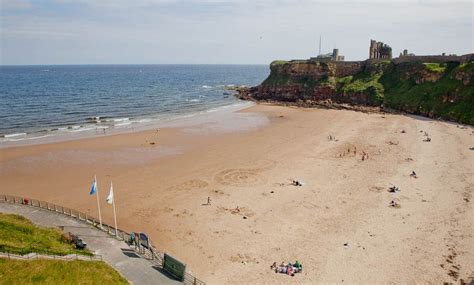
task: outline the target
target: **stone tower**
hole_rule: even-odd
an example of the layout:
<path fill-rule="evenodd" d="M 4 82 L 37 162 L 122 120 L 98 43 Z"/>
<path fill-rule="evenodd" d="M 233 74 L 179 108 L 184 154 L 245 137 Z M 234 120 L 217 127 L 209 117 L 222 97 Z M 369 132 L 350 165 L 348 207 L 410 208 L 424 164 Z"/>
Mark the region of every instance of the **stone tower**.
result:
<path fill-rule="evenodd" d="M 369 55 L 369 59 L 392 59 L 392 48 L 382 42 L 378 42 L 374 40 L 371 40 L 370 42 Z"/>

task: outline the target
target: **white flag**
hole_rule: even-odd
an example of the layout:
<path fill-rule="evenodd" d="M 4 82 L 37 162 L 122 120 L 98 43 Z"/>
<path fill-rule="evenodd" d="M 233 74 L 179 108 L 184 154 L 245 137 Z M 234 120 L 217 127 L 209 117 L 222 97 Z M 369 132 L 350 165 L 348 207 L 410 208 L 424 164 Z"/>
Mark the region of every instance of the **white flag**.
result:
<path fill-rule="evenodd" d="M 106 198 L 106 202 L 109 204 L 113 204 L 114 197 L 113 194 L 113 186 L 111 181 L 110 191 L 108 197 Z"/>

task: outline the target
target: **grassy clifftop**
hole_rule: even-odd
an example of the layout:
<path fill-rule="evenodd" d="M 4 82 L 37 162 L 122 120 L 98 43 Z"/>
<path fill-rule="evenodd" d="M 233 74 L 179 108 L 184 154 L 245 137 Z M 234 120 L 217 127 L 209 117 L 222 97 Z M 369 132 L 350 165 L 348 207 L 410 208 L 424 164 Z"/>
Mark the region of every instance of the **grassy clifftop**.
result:
<path fill-rule="evenodd" d="M 0 284 L 83 284 L 129 284 L 124 278 L 104 262 L 100 261 L 69 261 L 47 260 L 33 260 L 29 261 L 23 260 L 10 260 L 0 258 Z"/>
<path fill-rule="evenodd" d="M 38 227 L 24 217 L 17 215 L 0 213 L 0 251 L 8 252 L 18 254 L 39 253 L 59 255 L 75 254 L 90 255 L 93 254 L 86 250 L 77 250 L 73 244 L 62 241 L 61 236 L 61 231 L 58 229 L 42 228 Z"/>
<path fill-rule="evenodd" d="M 129 284 L 119 273 L 102 261 L 86 261 L 34 260 L 22 260 L 6 259 L 0 258 L 0 284 Z M 74 245 L 61 239 L 61 233 L 58 229 L 50 228 L 42 228 L 35 225 L 27 219 L 18 215 L 0 213 L 0 252 L 8 252 L 22 255 L 33 252 L 46 254 L 63 255 L 74 253 L 86 255 L 92 255 L 92 253 L 86 250 L 79 250 L 75 249 Z"/>
<path fill-rule="evenodd" d="M 474 63 L 461 64 L 454 62 L 445 63 L 411 62 L 396 64 L 390 61 L 377 62 L 339 63 L 320 63 L 308 61 L 274 61 L 271 65 L 271 75 L 257 88 L 257 92 L 251 95 L 256 99 L 264 99 L 291 101 L 313 101 L 330 99 L 334 102 L 343 103 L 361 104 L 375 106 L 383 105 L 386 107 L 415 114 L 455 121 L 468 124 L 474 124 Z"/>

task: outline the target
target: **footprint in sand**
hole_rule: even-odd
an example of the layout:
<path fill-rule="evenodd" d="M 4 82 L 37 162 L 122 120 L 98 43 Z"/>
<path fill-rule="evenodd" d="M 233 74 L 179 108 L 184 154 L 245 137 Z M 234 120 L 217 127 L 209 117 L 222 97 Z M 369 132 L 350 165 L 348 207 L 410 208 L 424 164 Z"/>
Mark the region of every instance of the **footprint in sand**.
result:
<path fill-rule="evenodd" d="M 206 181 L 198 179 L 192 179 L 177 185 L 172 186 L 166 189 L 169 190 L 186 191 L 196 189 L 201 189 L 206 187 L 209 185 Z"/>
<path fill-rule="evenodd" d="M 220 184 L 227 186 L 246 187 L 262 185 L 268 181 L 266 179 L 261 173 L 273 167 L 277 163 L 269 160 L 264 163 L 261 167 L 249 168 L 244 168 L 230 169 L 224 170 L 216 174 L 214 179 Z"/>
<path fill-rule="evenodd" d="M 252 169 L 229 169 L 220 172 L 216 175 L 215 180 L 219 183 L 223 185 L 230 186 L 244 187 L 261 185 L 266 183 L 266 179 L 262 176 L 256 171 Z"/>
<path fill-rule="evenodd" d="M 259 263 L 256 258 L 249 256 L 251 255 L 245 254 L 240 254 L 240 253 L 238 254 L 230 257 L 230 261 L 232 262 L 245 264 L 250 263 Z"/>

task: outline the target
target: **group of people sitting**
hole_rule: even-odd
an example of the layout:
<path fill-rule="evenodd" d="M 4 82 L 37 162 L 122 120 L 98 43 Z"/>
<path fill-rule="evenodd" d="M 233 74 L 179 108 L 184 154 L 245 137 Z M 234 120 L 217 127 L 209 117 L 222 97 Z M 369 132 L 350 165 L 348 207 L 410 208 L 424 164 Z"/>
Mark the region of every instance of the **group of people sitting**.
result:
<path fill-rule="evenodd" d="M 295 273 L 299 273 L 302 272 L 302 265 L 297 259 L 296 262 L 293 264 L 290 262 L 287 264 L 283 262 L 279 265 L 277 265 L 275 261 L 270 267 L 271 269 L 275 271 L 275 273 L 282 273 L 287 274 L 291 276 L 294 276 Z"/>
<path fill-rule="evenodd" d="M 397 187 L 393 185 L 394 186 L 389 187 L 388 193 L 389 192 L 394 193 L 399 191 L 401 190 Z"/>
<path fill-rule="evenodd" d="M 296 186 L 303 186 L 303 183 L 297 180 L 292 180 L 292 181 L 291 185 Z"/>

